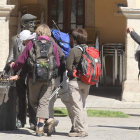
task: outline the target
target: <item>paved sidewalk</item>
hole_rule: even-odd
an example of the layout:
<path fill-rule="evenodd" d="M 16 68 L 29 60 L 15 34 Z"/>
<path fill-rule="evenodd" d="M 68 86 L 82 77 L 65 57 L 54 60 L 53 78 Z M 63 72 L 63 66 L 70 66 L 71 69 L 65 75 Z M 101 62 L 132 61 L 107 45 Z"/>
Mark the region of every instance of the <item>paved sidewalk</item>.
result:
<path fill-rule="evenodd" d="M 98 88 L 93 87 L 90 91 L 90 95 L 88 95 L 86 103 L 86 107 L 89 108 L 96 108 L 113 109 L 140 109 L 140 102 L 125 102 L 121 101 L 121 87 L 115 86 L 117 87 L 102 87 L 98 89 Z M 63 103 L 62 103 L 60 98 L 59 97 L 55 103 L 55 107 L 57 107 L 61 108 L 65 107 Z"/>
<path fill-rule="evenodd" d="M 140 109 L 140 102 L 124 102 L 114 98 L 106 97 L 101 97 L 94 95 L 89 95 L 86 102 L 86 107 L 89 108 L 99 108 L 114 109 Z M 62 108 L 66 106 L 62 103 L 60 98 L 59 97 L 55 103 L 55 107 Z"/>

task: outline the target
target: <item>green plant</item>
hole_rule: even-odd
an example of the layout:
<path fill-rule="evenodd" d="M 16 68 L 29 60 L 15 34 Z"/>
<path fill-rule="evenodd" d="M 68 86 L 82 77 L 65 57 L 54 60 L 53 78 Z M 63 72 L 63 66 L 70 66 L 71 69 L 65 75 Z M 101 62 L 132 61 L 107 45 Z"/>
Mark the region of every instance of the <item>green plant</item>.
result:
<path fill-rule="evenodd" d="M 88 117 L 106 117 L 121 118 L 128 118 L 129 116 L 129 115 L 124 113 L 120 111 L 116 111 L 104 110 L 100 110 L 88 109 L 87 112 Z M 55 108 L 54 111 L 54 115 L 57 116 L 68 116 L 68 114 L 67 109 L 63 108 L 57 109 L 59 108 Z"/>

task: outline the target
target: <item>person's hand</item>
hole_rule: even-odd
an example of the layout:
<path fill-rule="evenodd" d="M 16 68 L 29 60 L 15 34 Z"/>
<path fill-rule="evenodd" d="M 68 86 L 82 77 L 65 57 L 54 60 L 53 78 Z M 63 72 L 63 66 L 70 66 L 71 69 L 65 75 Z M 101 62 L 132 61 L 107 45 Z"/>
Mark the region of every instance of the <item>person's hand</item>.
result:
<path fill-rule="evenodd" d="M 69 78 L 73 78 L 78 77 L 76 73 L 77 73 L 77 70 L 71 70 L 73 71 L 69 71 L 68 70 L 67 75 Z"/>
<path fill-rule="evenodd" d="M 10 65 L 10 68 L 12 68 L 12 65 L 16 63 L 12 62 Z"/>
<path fill-rule="evenodd" d="M 131 34 L 132 31 L 134 31 L 134 29 L 130 27 L 128 27 L 127 29 L 126 27 L 126 32 L 130 34 Z"/>
<path fill-rule="evenodd" d="M 4 78 L 5 73 L 4 69 L 0 74 L 0 78 Z"/>
<path fill-rule="evenodd" d="M 13 80 L 17 81 L 19 78 L 19 76 L 17 75 L 13 76 L 12 75 L 9 79 L 9 80 Z"/>

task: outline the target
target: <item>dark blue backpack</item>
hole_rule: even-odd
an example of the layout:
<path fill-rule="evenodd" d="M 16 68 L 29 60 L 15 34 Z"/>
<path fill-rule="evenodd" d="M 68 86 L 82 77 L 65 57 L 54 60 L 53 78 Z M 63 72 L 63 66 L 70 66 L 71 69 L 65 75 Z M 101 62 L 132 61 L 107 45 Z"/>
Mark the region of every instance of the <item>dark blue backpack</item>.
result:
<path fill-rule="evenodd" d="M 62 50 L 65 55 L 65 58 L 67 58 L 69 54 L 70 50 L 70 38 L 68 34 L 66 33 L 64 33 L 56 29 L 51 29 L 51 30 L 53 37 L 58 45 L 60 46 Z"/>

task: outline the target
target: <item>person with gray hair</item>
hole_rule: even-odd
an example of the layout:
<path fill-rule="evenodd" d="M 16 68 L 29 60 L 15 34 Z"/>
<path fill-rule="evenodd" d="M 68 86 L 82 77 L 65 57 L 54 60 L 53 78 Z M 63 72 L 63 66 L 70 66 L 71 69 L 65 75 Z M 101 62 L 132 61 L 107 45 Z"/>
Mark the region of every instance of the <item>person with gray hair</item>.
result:
<path fill-rule="evenodd" d="M 26 107 L 26 92 L 28 97 L 28 85 L 25 84 L 25 80 L 26 76 L 23 77 L 22 77 L 16 81 L 16 85 L 18 100 L 18 111 L 16 124 L 17 128 L 19 128 L 24 127 L 24 126 L 26 123 L 27 105 Z M 17 35 L 12 37 L 11 39 L 9 55 L 7 61 L 7 63 L 12 62 L 16 62 L 17 59 L 23 51 L 25 47 L 24 42 L 20 39 L 19 34 Z M 34 32 L 35 26 L 35 19 L 37 19 L 37 17 L 33 15 L 29 14 L 26 14 L 21 17 L 21 26 L 22 30 L 31 30 L 29 31 Z M 29 99 L 28 102 L 28 109 L 29 117 L 30 129 L 35 129 L 37 121 L 36 120 L 36 114 L 31 105 L 30 104 Z M 16 71 L 13 72 L 16 73 Z"/>

